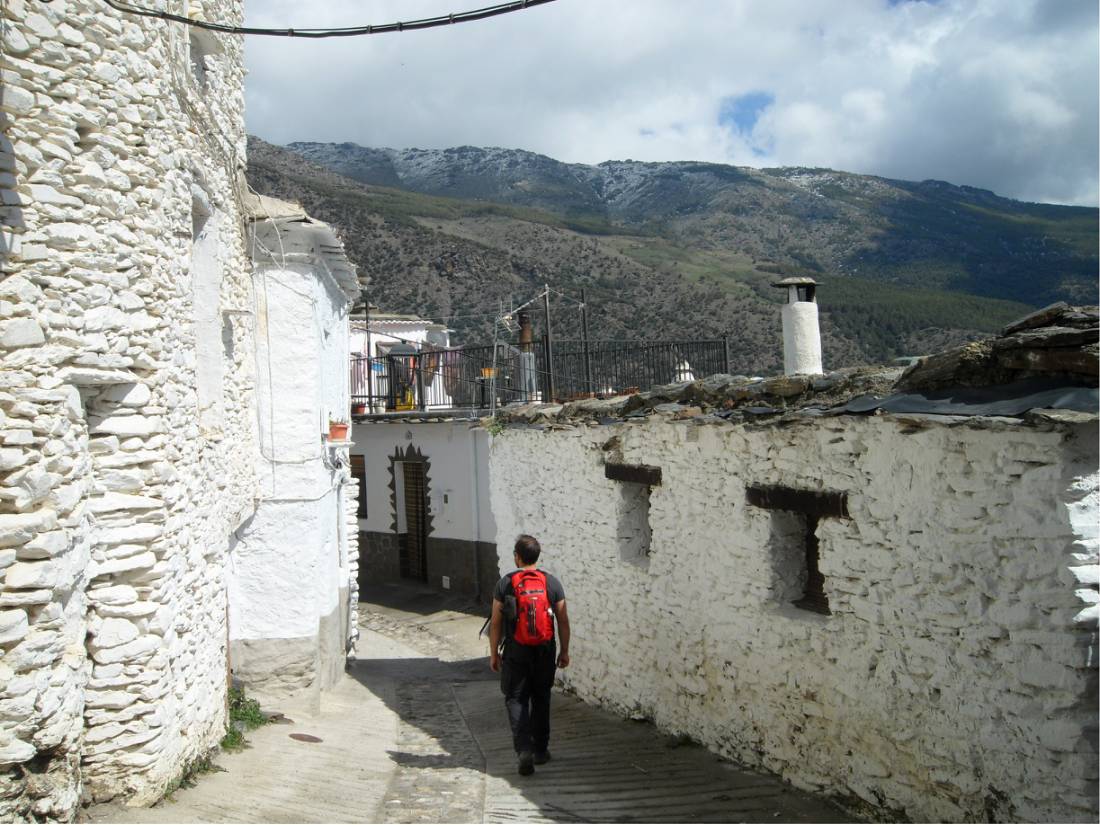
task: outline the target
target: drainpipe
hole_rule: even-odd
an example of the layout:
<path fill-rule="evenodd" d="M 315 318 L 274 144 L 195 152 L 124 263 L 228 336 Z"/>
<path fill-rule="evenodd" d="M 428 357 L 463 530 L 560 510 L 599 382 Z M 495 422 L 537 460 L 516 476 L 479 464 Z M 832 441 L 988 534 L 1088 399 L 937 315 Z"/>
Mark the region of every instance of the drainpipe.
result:
<path fill-rule="evenodd" d="M 473 555 L 473 564 L 475 595 L 475 599 L 479 604 L 482 599 L 482 595 L 480 575 L 480 546 L 481 540 L 480 517 L 478 456 L 477 443 L 478 428 L 470 428 L 471 442 L 471 451 L 473 474 L 472 516 L 474 527 L 475 545 Z"/>

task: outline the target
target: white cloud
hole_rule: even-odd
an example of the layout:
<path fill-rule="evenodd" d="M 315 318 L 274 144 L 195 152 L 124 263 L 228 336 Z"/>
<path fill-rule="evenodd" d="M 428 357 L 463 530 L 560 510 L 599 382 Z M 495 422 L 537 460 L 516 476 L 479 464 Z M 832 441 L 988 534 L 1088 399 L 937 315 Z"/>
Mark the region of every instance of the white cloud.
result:
<path fill-rule="evenodd" d="M 296 140 L 351 141 L 370 146 L 438 148 L 466 144 L 530 149 L 566 161 L 695 159 L 758 166 L 787 165 L 823 166 L 908 179 L 936 178 L 986 188 L 1021 199 L 1097 204 L 1098 92 L 1097 6 L 1092 0 L 954 0 L 892 4 L 882 0 L 769 0 L 560 0 L 551 4 L 488 20 L 428 31 L 315 41 L 248 38 L 247 120 L 251 131 L 278 144 Z M 389 22 L 477 7 L 482 0 L 378 0 L 369 4 L 348 0 L 306 4 L 285 0 L 247 0 L 249 25 L 310 26 Z M 774 96 L 748 134 L 720 120 L 723 102 L 750 94 Z"/>

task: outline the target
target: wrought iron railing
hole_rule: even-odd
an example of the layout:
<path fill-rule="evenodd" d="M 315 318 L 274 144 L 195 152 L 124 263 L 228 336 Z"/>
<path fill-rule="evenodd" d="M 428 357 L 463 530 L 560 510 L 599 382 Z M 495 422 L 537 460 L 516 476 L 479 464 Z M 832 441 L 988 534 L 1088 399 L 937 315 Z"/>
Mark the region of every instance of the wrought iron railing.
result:
<path fill-rule="evenodd" d="M 720 339 L 711 341 L 660 341 L 656 342 L 610 341 L 590 342 L 586 347 L 583 341 L 555 341 L 553 351 L 554 395 L 558 401 L 592 394 L 611 395 L 634 389 L 644 391 L 658 385 L 689 380 L 728 371 L 727 343 Z M 545 355 L 540 352 L 540 370 L 545 368 Z"/>
<path fill-rule="evenodd" d="M 728 348 L 726 340 L 641 342 L 617 341 L 585 342 L 564 340 L 554 342 L 552 357 L 548 360 L 546 342 L 529 345 L 527 353 L 510 344 L 490 345 L 457 349 L 410 351 L 372 358 L 351 355 L 351 390 L 353 414 L 408 411 L 486 410 L 515 401 L 560 401 L 646 390 L 657 385 L 694 379 L 728 370 Z"/>

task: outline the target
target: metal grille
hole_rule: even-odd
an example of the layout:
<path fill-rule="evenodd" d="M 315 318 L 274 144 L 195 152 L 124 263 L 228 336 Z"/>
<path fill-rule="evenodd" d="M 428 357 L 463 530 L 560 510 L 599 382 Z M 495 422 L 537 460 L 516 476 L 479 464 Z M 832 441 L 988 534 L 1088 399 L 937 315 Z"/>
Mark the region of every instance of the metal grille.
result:
<path fill-rule="evenodd" d="M 448 350 L 401 351 L 374 358 L 351 355 L 351 399 L 360 414 L 419 410 L 486 409 L 516 401 L 560 401 L 646 390 L 658 385 L 698 379 L 728 370 L 728 346 L 725 340 L 641 342 L 617 341 L 590 342 L 562 341 L 555 344 L 551 358 L 545 341 L 526 352 L 507 344 L 491 345 Z"/>
<path fill-rule="evenodd" d="M 427 538 L 427 505 L 424 468 L 421 462 L 404 462 L 403 467 L 403 485 L 406 526 L 400 560 L 401 576 L 427 582 L 426 542 Z"/>

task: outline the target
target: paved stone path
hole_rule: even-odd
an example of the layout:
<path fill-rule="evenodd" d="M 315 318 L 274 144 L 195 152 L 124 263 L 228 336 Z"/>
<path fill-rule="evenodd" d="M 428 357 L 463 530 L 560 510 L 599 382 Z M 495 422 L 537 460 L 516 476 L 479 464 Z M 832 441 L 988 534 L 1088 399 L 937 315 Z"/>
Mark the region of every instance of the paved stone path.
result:
<path fill-rule="evenodd" d="M 851 818 L 829 805 L 767 776 L 741 770 L 700 748 L 661 734 L 650 725 L 622 719 L 558 692 L 554 697 L 552 746 L 553 760 L 530 777 L 518 777 L 497 679 L 487 668 L 486 642 L 476 637 L 483 618 L 461 610 L 442 609 L 437 595 L 401 588 L 377 588 L 361 608 L 360 659 L 340 686 L 320 700 L 305 698 L 272 706 L 293 720 L 290 724 L 266 726 L 249 734 L 251 749 L 218 758 L 225 771 L 201 777 L 197 785 L 148 810 L 99 805 L 86 811 L 88 822 L 107 822 L 844 822 Z M 289 738 L 291 733 L 308 733 L 323 740 L 312 744 Z"/>

